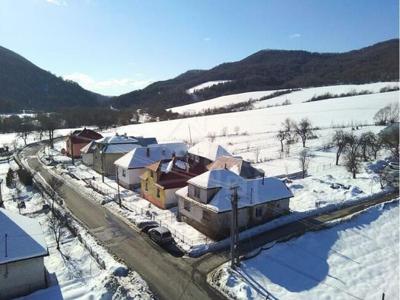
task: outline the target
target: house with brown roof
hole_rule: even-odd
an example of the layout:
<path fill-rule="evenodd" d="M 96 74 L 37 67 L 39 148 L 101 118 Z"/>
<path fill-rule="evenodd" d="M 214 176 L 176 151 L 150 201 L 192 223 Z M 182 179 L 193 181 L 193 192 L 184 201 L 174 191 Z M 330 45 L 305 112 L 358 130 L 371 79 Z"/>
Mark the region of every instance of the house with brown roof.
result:
<path fill-rule="evenodd" d="M 171 159 L 169 160 L 161 160 L 147 166 L 144 173 L 141 177 L 141 196 L 160 208 L 165 209 L 173 207 L 177 205 L 177 197 L 175 193 L 177 190 L 187 185 L 187 180 L 199 174 L 199 171 L 194 168 L 191 168 L 188 163 L 175 157 Z"/>
<path fill-rule="evenodd" d="M 77 158 L 81 157 L 81 149 L 91 142 L 95 140 L 97 140 L 103 138 L 103 136 L 95 131 L 90 129 L 85 128 L 82 130 L 76 130 L 67 138 L 66 143 L 66 154 L 71 157 Z"/>
<path fill-rule="evenodd" d="M 244 178 L 249 179 L 259 178 L 264 176 L 264 171 L 256 168 L 252 166 L 250 162 L 244 160 L 240 157 L 228 156 L 224 155 L 219 157 L 213 162 L 207 165 L 207 170 L 225 169 L 230 170 L 235 173 Z"/>

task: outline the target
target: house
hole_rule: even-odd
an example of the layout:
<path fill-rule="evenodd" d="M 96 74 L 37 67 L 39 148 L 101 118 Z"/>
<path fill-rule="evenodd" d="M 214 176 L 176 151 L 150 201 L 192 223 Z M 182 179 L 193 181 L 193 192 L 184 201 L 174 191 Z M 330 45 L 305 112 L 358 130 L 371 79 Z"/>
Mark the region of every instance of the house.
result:
<path fill-rule="evenodd" d="M 203 141 L 198 143 L 191 147 L 188 151 L 189 158 L 189 162 L 192 166 L 196 166 L 198 168 L 203 167 L 204 171 L 208 171 L 207 170 L 206 166 L 213 162 L 218 158 L 222 156 L 231 156 L 231 154 L 224 148 L 220 145 L 207 141 Z"/>
<path fill-rule="evenodd" d="M 150 138 L 136 137 L 124 135 L 117 135 L 106 137 L 96 141 L 96 145 L 93 154 L 93 161 L 92 168 L 96 171 L 107 176 L 115 176 L 116 170 L 114 163 L 115 161 L 130 151 L 138 147 L 148 146 L 148 145 L 157 143 L 157 140 L 154 138 Z"/>
<path fill-rule="evenodd" d="M 46 270 L 44 264 L 44 256 L 48 256 L 48 251 L 40 224 L 35 220 L 0 208 L 0 299 L 9 299 L 26 295 L 31 293 L 39 289 L 46 288 Z"/>
<path fill-rule="evenodd" d="M 172 157 L 183 158 L 186 156 L 188 148 L 185 143 L 177 142 L 179 143 L 174 143 L 156 144 L 145 147 L 138 147 L 132 150 L 114 162 L 116 163 L 117 173 L 118 183 L 122 186 L 128 189 L 132 189 L 140 186 L 140 176 L 144 174 L 146 166 L 147 166 L 158 161 L 172 159 Z"/>
<path fill-rule="evenodd" d="M 226 169 L 230 170 L 243 178 L 252 179 L 262 177 L 264 177 L 264 171 L 258 169 L 252 166 L 250 162 L 244 160 L 240 157 L 226 156 L 221 156 L 207 166 L 208 171 L 209 170 L 222 169 Z"/>
<path fill-rule="evenodd" d="M 289 200 L 293 195 L 284 182 L 277 178 L 271 177 L 261 177 L 250 179 L 244 178 L 230 170 L 224 168 L 220 169 L 214 169 L 188 180 L 188 186 L 178 190 L 176 193 L 178 197 L 178 218 L 194 227 L 211 238 L 217 240 L 227 237 L 230 233 L 231 217 L 231 199 L 235 189 L 237 190 L 238 208 L 238 222 L 239 230 L 243 230 L 266 222 L 289 212 Z"/>
<path fill-rule="evenodd" d="M 97 140 L 102 138 L 104 137 L 100 134 L 90 129 L 85 128 L 82 130 L 76 130 L 67 138 L 66 143 L 66 154 L 71 157 L 78 158 L 81 156 L 81 149 L 91 142 L 95 140 Z"/>
<path fill-rule="evenodd" d="M 164 209 L 170 208 L 177 205 L 177 197 L 175 193 L 177 190 L 187 185 L 187 180 L 199 174 L 199 171 L 190 167 L 188 163 L 175 157 L 171 158 L 173 159 L 158 161 L 146 167 L 145 173 L 141 176 L 141 196 L 158 207 Z"/>
<path fill-rule="evenodd" d="M 93 153 L 95 152 L 97 145 L 95 141 L 91 141 L 90 143 L 85 146 L 80 150 L 83 164 L 84 164 L 87 166 L 92 166 L 93 164 Z"/>

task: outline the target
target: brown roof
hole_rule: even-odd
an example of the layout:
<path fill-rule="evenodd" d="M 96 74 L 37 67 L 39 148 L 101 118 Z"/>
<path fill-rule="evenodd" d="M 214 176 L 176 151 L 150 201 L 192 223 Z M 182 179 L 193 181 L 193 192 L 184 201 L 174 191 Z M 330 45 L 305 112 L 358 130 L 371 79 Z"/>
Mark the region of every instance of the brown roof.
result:
<path fill-rule="evenodd" d="M 263 172 L 252 166 L 249 162 L 244 160 L 241 158 L 229 156 L 221 156 L 215 161 L 206 166 L 208 170 L 225 169 L 231 169 L 236 166 L 239 171 L 239 175 L 242 177 L 250 179 L 253 178 L 261 177 L 263 176 Z"/>

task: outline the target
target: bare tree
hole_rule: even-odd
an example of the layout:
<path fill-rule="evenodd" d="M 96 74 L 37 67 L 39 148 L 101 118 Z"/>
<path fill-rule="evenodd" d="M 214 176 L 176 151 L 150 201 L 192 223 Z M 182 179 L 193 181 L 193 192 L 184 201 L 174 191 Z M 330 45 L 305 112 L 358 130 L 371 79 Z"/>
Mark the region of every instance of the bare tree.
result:
<path fill-rule="evenodd" d="M 306 178 L 305 177 L 307 174 L 307 172 L 311 158 L 311 154 L 308 149 L 304 149 L 300 152 L 299 157 L 299 162 L 302 172 L 302 178 Z"/>
<path fill-rule="evenodd" d="M 389 123 L 399 122 L 399 104 L 396 102 L 387 105 L 379 110 L 375 115 L 374 118 L 376 124 L 381 125 L 385 125 Z"/>
<path fill-rule="evenodd" d="M 31 121 L 24 118 L 24 119 L 18 129 L 18 132 L 17 137 L 22 139 L 25 145 L 27 144 L 27 140 L 29 136 L 33 131 L 34 130 L 34 126 L 32 125 Z"/>
<path fill-rule="evenodd" d="M 216 136 L 215 132 L 209 132 L 207 135 L 208 138 L 210 142 L 214 142 L 216 138 Z"/>
<path fill-rule="evenodd" d="M 42 130 L 47 131 L 49 139 L 50 147 L 53 148 L 54 146 L 54 131 L 59 128 L 61 124 L 61 120 L 59 115 L 52 113 L 50 114 L 39 114 L 37 118 L 40 124 L 40 126 Z"/>
<path fill-rule="evenodd" d="M 222 136 L 226 136 L 228 131 L 227 127 L 223 127 L 221 130 L 221 134 Z"/>
<path fill-rule="evenodd" d="M 259 147 L 255 147 L 254 151 L 255 157 L 255 162 L 257 163 L 259 161 L 260 149 Z"/>
<path fill-rule="evenodd" d="M 375 134 L 371 131 L 370 131 L 362 133 L 360 137 L 361 154 L 364 160 L 364 161 L 368 161 L 369 159 L 370 150 L 372 146 L 375 142 L 376 138 Z"/>
<path fill-rule="evenodd" d="M 306 141 L 313 136 L 312 127 L 312 125 L 309 119 L 305 118 L 303 118 L 299 123 L 294 125 L 294 128 L 295 132 L 300 138 L 302 142 L 303 148 L 306 146 Z"/>
<path fill-rule="evenodd" d="M 239 135 L 240 127 L 239 126 L 235 126 L 234 129 L 235 134 L 238 135 Z"/>
<path fill-rule="evenodd" d="M 386 128 L 379 133 L 381 142 L 382 142 L 382 145 L 390 151 L 394 157 L 399 157 L 399 125 L 397 124 L 392 124 L 392 125 Z"/>
<path fill-rule="evenodd" d="M 285 136 L 286 146 L 286 154 L 288 155 L 290 152 L 290 145 L 294 143 L 296 140 L 296 135 L 294 129 L 296 126 L 296 125 L 295 121 L 291 120 L 290 118 L 286 118 L 282 124 L 282 129 L 284 133 L 285 131 L 286 137 Z"/>
<path fill-rule="evenodd" d="M 280 141 L 281 148 L 280 152 L 283 152 L 284 150 L 284 141 L 286 140 L 287 136 L 287 135 L 286 131 L 282 130 L 279 130 L 275 137 Z"/>
<path fill-rule="evenodd" d="M 332 139 L 332 140 L 334 144 L 337 148 L 336 155 L 336 165 L 340 164 L 339 163 L 339 160 L 341 155 L 345 149 L 349 141 L 349 134 L 340 129 L 341 130 L 336 130 Z"/>
<path fill-rule="evenodd" d="M 349 137 L 348 146 L 346 147 L 345 164 L 347 170 L 352 173 L 353 179 L 355 179 L 356 175 L 359 171 L 360 167 L 360 139 L 356 136 L 352 134 Z"/>
<path fill-rule="evenodd" d="M 48 225 L 50 230 L 54 236 L 56 242 L 56 246 L 57 250 L 60 250 L 60 243 L 63 231 L 64 228 L 67 223 L 67 217 L 68 216 L 59 214 L 59 216 L 57 216 L 53 211 L 48 218 Z"/>

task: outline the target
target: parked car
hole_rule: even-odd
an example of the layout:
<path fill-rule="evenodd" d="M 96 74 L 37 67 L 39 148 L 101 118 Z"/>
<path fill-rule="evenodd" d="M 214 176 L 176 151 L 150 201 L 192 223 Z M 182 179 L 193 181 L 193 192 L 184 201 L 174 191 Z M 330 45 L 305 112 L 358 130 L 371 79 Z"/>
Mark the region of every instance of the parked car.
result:
<path fill-rule="evenodd" d="M 160 226 L 158 227 L 156 227 L 149 230 L 148 233 L 151 239 L 155 242 L 160 245 L 165 245 L 171 243 L 173 241 L 171 233 L 166 227 Z"/>
<path fill-rule="evenodd" d="M 142 232 L 147 233 L 150 229 L 154 228 L 159 227 L 159 223 L 155 221 L 142 221 L 144 222 L 140 222 L 137 226 L 140 230 Z"/>

